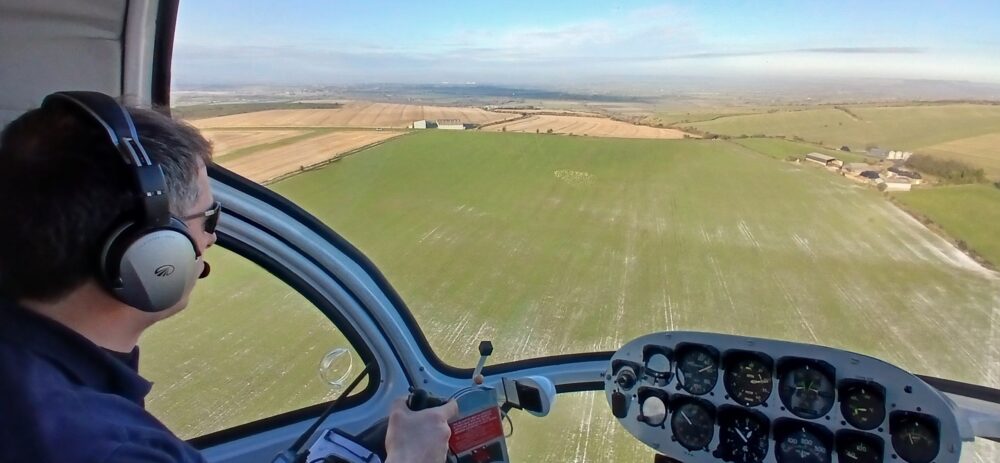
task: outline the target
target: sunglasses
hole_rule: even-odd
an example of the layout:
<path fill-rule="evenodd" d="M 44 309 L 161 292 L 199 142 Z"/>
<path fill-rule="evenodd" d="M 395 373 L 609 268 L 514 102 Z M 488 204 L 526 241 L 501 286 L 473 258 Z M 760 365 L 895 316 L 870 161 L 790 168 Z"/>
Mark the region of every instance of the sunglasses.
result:
<path fill-rule="evenodd" d="M 209 234 L 215 233 L 219 218 L 221 214 L 221 203 L 216 200 L 209 209 L 203 212 L 187 216 L 181 218 L 185 221 L 205 217 L 204 226 L 204 231 Z"/>

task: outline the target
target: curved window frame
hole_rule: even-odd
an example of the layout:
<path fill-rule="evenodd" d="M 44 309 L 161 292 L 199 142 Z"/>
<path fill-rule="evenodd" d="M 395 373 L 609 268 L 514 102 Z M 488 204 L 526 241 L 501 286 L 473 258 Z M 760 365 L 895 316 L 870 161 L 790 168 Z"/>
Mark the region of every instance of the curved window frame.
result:
<path fill-rule="evenodd" d="M 378 360 L 362 336 L 348 322 L 333 303 L 291 270 L 252 246 L 236 239 L 223 232 L 218 232 L 217 245 L 242 257 L 265 271 L 302 296 L 321 312 L 344 337 L 363 363 L 378 366 Z M 318 417 L 333 401 L 322 402 L 302 408 L 288 411 L 192 438 L 187 441 L 194 447 L 200 450 L 270 430 Z M 375 395 L 381 382 L 380 368 L 371 368 L 366 388 L 342 400 L 340 409 L 347 409 L 363 404 Z"/>

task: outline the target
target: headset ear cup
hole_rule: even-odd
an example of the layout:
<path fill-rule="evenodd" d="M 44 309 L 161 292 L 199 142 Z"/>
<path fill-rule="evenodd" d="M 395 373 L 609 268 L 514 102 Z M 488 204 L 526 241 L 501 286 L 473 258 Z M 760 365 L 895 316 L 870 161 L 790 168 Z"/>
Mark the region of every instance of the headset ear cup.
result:
<path fill-rule="evenodd" d="M 170 226 L 148 230 L 137 230 L 135 224 L 127 224 L 119 228 L 108 242 L 102 255 L 102 277 L 107 288 L 116 298 L 133 307 L 146 312 L 157 312 L 174 306 L 182 299 L 197 275 L 197 248 L 182 222 L 172 218 Z"/>

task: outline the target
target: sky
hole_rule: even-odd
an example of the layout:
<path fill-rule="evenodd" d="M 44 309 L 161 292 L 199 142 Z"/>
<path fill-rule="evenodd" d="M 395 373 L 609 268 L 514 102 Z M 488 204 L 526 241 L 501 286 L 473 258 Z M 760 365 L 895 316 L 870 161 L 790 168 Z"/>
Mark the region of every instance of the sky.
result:
<path fill-rule="evenodd" d="M 589 81 L 625 81 L 669 76 L 725 78 L 729 77 L 802 79 L 852 77 L 927 79 L 1000 83 L 1000 1 L 758 1 L 544 1 L 442 1 L 292 0 L 267 2 L 252 0 L 182 0 L 175 39 L 174 82 L 179 85 L 239 84 L 312 85 L 395 83 L 583 84 Z"/>

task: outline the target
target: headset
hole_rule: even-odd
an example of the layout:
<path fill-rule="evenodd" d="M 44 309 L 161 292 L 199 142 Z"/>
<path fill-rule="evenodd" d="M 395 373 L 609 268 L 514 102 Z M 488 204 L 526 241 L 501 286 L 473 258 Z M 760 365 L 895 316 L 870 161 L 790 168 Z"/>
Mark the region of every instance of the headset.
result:
<path fill-rule="evenodd" d="M 141 143 L 134 124 L 127 110 L 111 97 L 102 93 L 86 91 L 65 91 L 46 96 L 41 105 L 43 109 L 65 105 L 106 131 L 107 138 L 130 171 L 136 203 L 135 208 L 105 239 L 99 256 L 98 277 L 103 286 L 117 299 L 144 312 L 158 312 L 176 305 L 184 296 L 199 275 L 197 269 L 200 252 L 185 223 L 170 214 L 165 178 L 162 169 L 147 153 Z"/>

